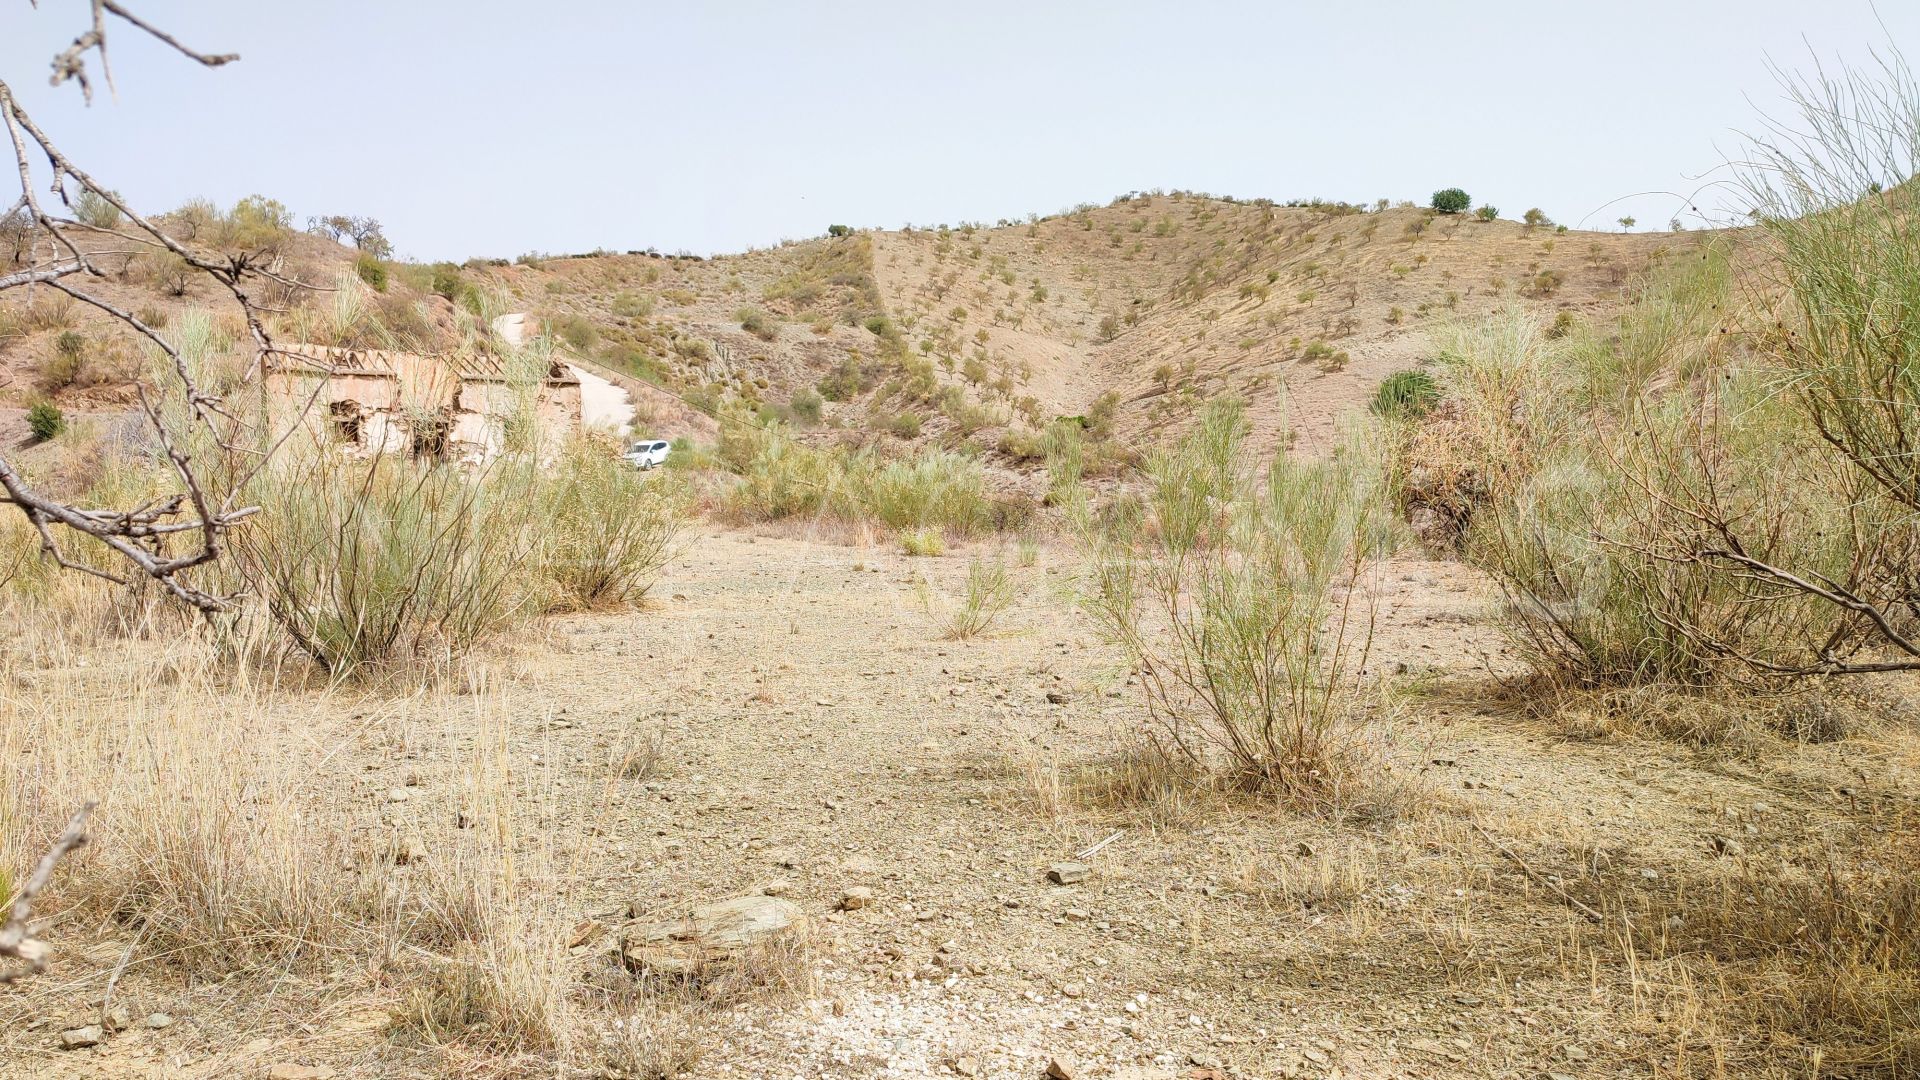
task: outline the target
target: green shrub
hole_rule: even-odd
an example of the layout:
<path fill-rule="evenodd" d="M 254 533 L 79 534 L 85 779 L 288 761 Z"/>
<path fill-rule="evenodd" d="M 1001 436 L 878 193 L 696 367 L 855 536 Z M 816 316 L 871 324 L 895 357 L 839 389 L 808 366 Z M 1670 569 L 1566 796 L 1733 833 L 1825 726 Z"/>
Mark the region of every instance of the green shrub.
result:
<path fill-rule="evenodd" d="M 800 421 L 809 425 L 816 425 L 821 421 L 824 399 L 820 394 L 810 389 L 802 389 L 794 394 L 789 403 L 790 412 Z"/>
<path fill-rule="evenodd" d="M 121 211 L 107 198 L 91 189 L 83 189 L 75 199 L 73 207 L 76 219 L 84 224 L 97 229 L 109 230 L 117 228 L 122 220 Z"/>
<path fill-rule="evenodd" d="M 1522 291 L 1531 296 L 1543 298 L 1553 296 L 1564 283 L 1564 276 L 1560 271 L 1553 269 L 1542 269 L 1526 281 Z"/>
<path fill-rule="evenodd" d="M 54 439 L 66 429 L 66 422 L 63 412 L 49 401 L 35 401 L 28 409 L 26 419 L 31 436 L 35 441 L 44 442 Z"/>
<path fill-rule="evenodd" d="M 1761 589 L 1694 556 L 1726 541 L 1703 529 L 1709 508 L 1753 527 L 1742 546 L 1751 558 L 1848 583 L 1863 595 L 1876 595 L 1872 571 L 1912 537 L 1909 517 L 1870 497 L 1860 480 L 1834 468 L 1824 440 L 1795 414 L 1798 401 L 1778 391 L 1778 374 L 1744 360 L 1721 331 L 1733 280 L 1724 252 L 1712 250 L 1656 280 L 1606 329 L 1552 338 L 1539 319 L 1514 310 L 1448 333 L 1437 372 L 1447 404 L 1410 443 L 1407 455 L 1423 477 L 1415 487 L 1461 493 L 1448 513 L 1464 521 L 1465 557 L 1496 579 L 1507 599 L 1507 627 L 1519 654 L 1554 684 L 1589 688 L 1659 684 L 1699 687 L 1741 674 L 1736 655 L 1783 662 L 1807 642 L 1826 640 L 1839 656 L 1862 645 L 1859 616 L 1790 590 Z"/>
<path fill-rule="evenodd" d="M 978 461 L 949 452 L 929 450 L 909 458 L 888 462 L 857 481 L 857 496 L 871 515 L 886 524 L 899 529 L 945 528 L 965 535 L 987 523 L 988 513 L 983 472 Z"/>
<path fill-rule="evenodd" d="M 275 200 L 258 194 L 241 199 L 228 214 L 216 220 L 216 238 L 220 247 L 230 250 L 249 251 L 274 251 L 285 245 L 292 235 L 292 215 L 284 205 Z"/>
<path fill-rule="evenodd" d="M 938 529 L 917 529 L 901 533 L 900 539 L 903 553 L 915 557 L 938 557 L 945 553 L 945 538 Z"/>
<path fill-rule="evenodd" d="M 650 318 L 654 310 L 654 304 L 651 297 L 627 292 L 623 292 L 616 295 L 611 302 L 610 309 L 614 315 L 629 318 Z"/>
<path fill-rule="evenodd" d="M 334 451 L 276 455 L 247 492 L 264 509 L 257 524 L 235 533 L 231 542 L 240 571 L 292 644 L 337 677 L 411 660 L 439 661 L 456 656 L 539 608 L 543 583 L 526 569 L 536 565 L 545 529 L 533 512 L 539 501 L 538 470 L 523 461 L 500 459 L 478 475 L 389 454 L 357 457 Z"/>
<path fill-rule="evenodd" d="M 767 313 L 757 308 L 741 308 L 735 313 L 742 329 L 760 339 L 769 342 L 778 336 L 777 325 Z"/>
<path fill-rule="evenodd" d="M 575 349 L 584 351 L 591 348 L 599 337 L 599 330 L 591 321 L 581 315 L 567 314 L 560 317 L 553 322 L 554 332 L 564 341 Z"/>
<path fill-rule="evenodd" d="M 796 441 L 782 424 L 764 426 L 731 412 L 722 415 L 721 437 L 717 452 L 722 462 L 740 474 L 741 481 L 729 494 L 728 503 L 734 511 L 753 520 L 772 520 L 824 511 L 833 499 L 844 499 L 844 474 L 838 463 L 827 453 Z"/>
<path fill-rule="evenodd" d="M 835 370 L 817 383 L 817 390 L 827 401 L 842 402 L 849 401 L 863 393 L 873 385 L 873 372 L 855 356 L 842 357 Z"/>
<path fill-rule="evenodd" d="M 901 412 L 891 417 L 885 425 L 887 430 L 896 437 L 909 440 L 919 437 L 924 422 L 919 414 L 911 412 Z"/>
<path fill-rule="evenodd" d="M 1371 410 L 1377 415 L 1390 420 L 1417 419 L 1429 413 L 1438 402 L 1440 395 L 1438 383 L 1429 372 L 1415 369 L 1396 373 L 1383 380 L 1371 402 Z"/>
<path fill-rule="evenodd" d="M 585 610 L 627 605 L 644 596 L 657 574 L 680 550 L 686 529 L 685 500 L 678 487 L 640 472 L 589 441 L 575 441 L 539 480 L 539 514 L 546 543 L 539 556 L 551 591 L 547 603 L 550 610 Z"/>
<path fill-rule="evenodd" d="M 840 238 L 845 237 L 851 234 L 853 230 L 849 226 L 837 224 L 828 226 L 828 236 L 835 238 Z"/>
<path fill-rule="evenodd" d="M 429 287 L 429 291 L 451 301 L 457 301 L 461 298 L 468 286 L 459 266 L 450 262 L 440 262 L 432 265 Z"/>
<path fill-rule="evenodd" d="M 1471 205 L 1471 200 L 1467 192 L 1456 187 L 1436 191 L 1432 196 L 1430 205 L 1433 209 L 1445 214 L 1455 214 L 1465 212 Z"/>
<path fill-rule="evenodd" d="M 73 385 L 81 380 L 87 365 L 87 339 L 77 331 L 65 330 L 54 339 L 54 355 L 41 364 L 38 385 L 43 392 L 54 393 Z"/>
<path fill-rule="evenodd" d="M 949 598 L 937 597 L 923 579 L 921 586 L 921 604 L 942 627 L 942 636 L 947 640 L 967 640 L 982 635 L 1015 601 L 1015 584 L 1003 559 L 985 560 L 976 557 L 970 561 L 967 578 L 958 596 Z M 927 554 L 913 549 L 916 545 L 903 542 L 908 554 Z"/>
<path fill-rule="evenodd" d="M 1525 224 L 1532 227 L 1544 226 L 1553 224 L 1546 214 L 1538 208 L 1529 208 L 1524 214 L 1522 219 Z"/>
<path fill-rule="evenodd" d="M 1244 405 L 1228 399 L 1211 403 L 1187 437 L 1147 458 L 1142 497 L 1097 515 L 1079 499 L 1070 511 L 1087 563 L 1080 602 L 1107 638 L 1127 651 L 1141 673 L 1152 746 L 1186 771 L 1220 775 L 1233 785 L 1315 808 L 1343 806 L 1379 777 L 1381 740 L 1366 722 L 1361 700 L 1369 613 L 1347 600 L 1385 533 L 1377 473 L 1358 449 L 1323 460 L 1298 460 L 1281 451 L 1262 469 L 1249 452 Z"/>
<path fill-rule="evenodd" d="M 1496 207 L 1489 205 L 1483 205 L 1476 210 L 1476 216 L 1479 220 L 1489 222 L 1497 220 L 1499 216 L 1499 212 Z"/>
<path fill-rule="evenodd" d="M 387 268 L 381 260 L 369 254 L 363 253 L 355 258 L 355 271 L 359 279 L 378 292 L 383 293 L 387 291 L 389 280 Z"/>

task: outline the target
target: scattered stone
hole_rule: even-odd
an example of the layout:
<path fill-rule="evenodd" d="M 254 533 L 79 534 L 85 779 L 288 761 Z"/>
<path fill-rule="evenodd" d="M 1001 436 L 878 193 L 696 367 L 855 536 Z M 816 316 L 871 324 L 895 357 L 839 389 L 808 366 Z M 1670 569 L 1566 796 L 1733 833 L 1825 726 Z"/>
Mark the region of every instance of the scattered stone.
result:
<path fill-rule="evenodd" d="M 132 1026 L 132 1019 L 129 1010 L 123 1006 L 118 1006 L 111 1010 L 106 1019 L 107 1030 L 113 1032 L 123 1031 Z"/>
<path fill-rule="evenodd" d="M 1061 705 L 1067 704 L 1070 700 L 1069 695 L 1063 692 L 1057 691 L 1048 691 L 1045 696 L 1046 699 L 1050 704 Z"/>
<path fill-rule="evenodd" d="M 409 792 L 403 787 L 394 787 L 388 791 L 387 796 L 388 801 L 394 803 L 406 802 L 410 797 Z"/>
<path fill-rule="evenodd" d="M 1314 847 L 1306 841 L 1299 841 L 1295 847 L 1295 856 L 1302 858 L 1307 858 L 1312 857 L 1315 853 Z"/>
<path fill-rule="evenodd" d="M 1744 845 L 1734 838 L 1726 836 L 1714 836 L 1711 842 L 1711 847 L 1715 854 L 1724 857 L 1739 857 L 1744 854 Z"/>
<path fill-rule="evenodd" d="M 761 892 L 765 896 L 776 897 L 783 896 L 791 891 L 791 882 L 785 878 L 776 878 L 762 887 Z"/>
<path fill-rule="evenodd" d="M 311 1066 L 292 1063 L 279 1063 L 268 1068 L 266 1075 L 268 1080 L 328 1080 L 335 1075 L 333 1070 L 326 1066 Z"/>
<path fill-rule="evenodd" d="M 749 895 L 695 907 L 685 918 L 632 924 L 621 933 L 618 952 L 626 966 L 634 970 L 670 974 L 685 974 L 704 966 L 729 962 L 747 948 L 804 928 L 806 918 L 801 909 L 790 901 L 766 895 Z"/>
<path fill-rule="evenodd" d="M 1588 1060 L 1589 1054 L 1585 1049 L 1577 1045 L 1569 1045 L 1562 1048 L 1562 1055 L 1568 1062 L 1582 1062 Z"/>
<path fill-rule="evenodd" d="M 1214 1055 L 1203 1053 L 1191 1053 L 1188 1059 L 1189 1063 L 1203 1069 L 1216 1070 L 1224 1067 L 1222 1059 Z"/>
<path fill-rule="evenodd" d="M 100 1025 L 88 1025 L 62 1031 L 58 1037 L 60 1049 L 71 1050 L 83 1049 L 95 1046 L 103 1041 L 105 1034 Z"/>
<path fill-rule="evenodd" d="M 1084 989 L 1079 984 L 1069 983 L 1062 987 L 1061 991 L 1064 996 L 1073 999 L 1078 999 L 1084 995 Z"/>
<path fill-rule="evenodd" d="M 145 1023 L 148 1028 L 156 1030 L 164 1029 L 171 1026 L 174 1022 L 174 1018 L 171 1014 L 163 1012 L 156 1012 L 151 1014 L 146 1018 Z"/>
<path fill-rule="evenodd" d="M 1066 1056 L 1056 1055 L 1051 1058 L 1045 1072 L 1045 1076 L 1050 1080 L 1077 1080 L 1082 1074 L 1078 1064 Z"/>
<path fill-rule="evenodd" d="M 855 886 L 844 890 L 836 906 L 841 910 L 848 911 L 863 909 L 872 906 L 874 899 L 874 895 L 871 888 L 864 886 Z"/>
<path fill-rule="evenodd" d="M 392 862 L 396 865 L 411 865 L 424 861 L 428 854 L 428 848 L 423 838 L 416 833 L 407 833 L 394 837 L 391 849 Z"/>
<path fill-rule="evenodd" d="M 1054 884 L 1065 885 L 1082 882 L 1088 877 L 1089 869 L 1085 864 L 1063 860 L 1050 866 L 1047 872 L 1048 880 Z"/>
<path fill-rule="evenodd" d="M 959 1075 L 967 1077 L 973 1077 L 979 1075 L 980 1067 L 976 1059 L 967 1055 L 962 1055 L 953 1059 L 950 1064 L 953 1070 Z"/>

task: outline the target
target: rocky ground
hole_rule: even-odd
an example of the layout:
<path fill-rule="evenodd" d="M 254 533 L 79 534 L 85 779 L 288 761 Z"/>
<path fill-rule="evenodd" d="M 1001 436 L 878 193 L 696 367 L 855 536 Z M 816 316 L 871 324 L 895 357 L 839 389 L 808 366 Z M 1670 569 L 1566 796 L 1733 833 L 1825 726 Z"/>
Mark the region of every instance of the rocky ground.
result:
<path fill-rule="evenodd" d="M 1393 724 L 1394 798 L 1373 812 L 1335 821 L 1223 796 L 1141 810 L 1099 805 L 1081 793 L 1141 715 L 1137 686 L 1064 599 L 1070 556 L 1047 546 L 1018 575 L 1021 599 L 983 639 L 946 642 L 922 607 L 923 576 L 937 595 L 964 576 L 968 552 L 910 560 L 892 549 L 708 529 L 667 573 L 645 612 L 573 617 L 489 660 L 505 727 L 499 753 L 527 866 L 566 921 L 579 923 L 570 963 L 582 992 L 633 978 L 613 960 L 631 920 L 675 919 L 699 903 L 777 893 L 808 926 L 798 990 L 706 1015 L 694 1077 L 833 1077 L 1615 1077 L 1683 1074 L 1717 1046 L 1749 1037 L 1700 1014 L 1705 990 L 1622 958 L 1560 895 L 1650 897 L 1729 868 L 1747 848 L 1807 846 L 1850 825 L 1859 800 L 1837 792 L 1862 752 L 1843 743 L 1759 761 L 1691 753 L 1662 742 L 1572 742 L 1492 709 L 1496 674 L 1510 670 L 1483 585 L 1455 564 L 1397 560 L 1382 571 L 1373 666 L 1415 692 Z M 324 1002 L 295 1016 L 258 1009 L 258 993 L 134 972 L 118 991 L 129 1030 L 63 1051 L 125 942 L 112 938 L 71 969 L 61 994 L 0 1003 L 0 1022 L 32 1075 L 299 1076 L 417 1075 L 445 1065 L 392 1050 L 382 1032 L 392 997 L 288 983 L 283 1002 Z M 335 696 L 306 698 L 282 711 L 305 775 L 344 804 L 359 847 L 398 828 L 410 840 L 408 873 L 431 874 L 460 856 L 475 746 L 487 743 L 470 710 Z M 658 735 L 657 768 L 608 768 Z"/>

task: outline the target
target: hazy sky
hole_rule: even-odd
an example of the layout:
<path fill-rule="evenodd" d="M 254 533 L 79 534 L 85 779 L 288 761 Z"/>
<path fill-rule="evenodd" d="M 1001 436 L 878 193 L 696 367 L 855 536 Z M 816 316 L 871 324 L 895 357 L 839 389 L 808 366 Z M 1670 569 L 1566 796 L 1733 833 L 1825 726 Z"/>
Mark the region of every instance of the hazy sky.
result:
<path fill-rule="evenodd" d="M 1144 188 L 1184 188 L 1249 197 L 1425 200 L 1436 187 L 1458 185 L 1512 217 L 1535 205 L 1562 222 L 1607 225 L 1626 212 L 1661 227 L 1677 210 L 1671 196 L 1615 200 L 1645 190 L 1691 191 L 1779 96 L 1765 62 L 1807 69 L 1812 55 L 1866 62 L 1871 48 L 1920 46 L 1920 3 L 1746 0 L 1253 3 L 1025 2 L 916 3 L 555 0 L 128 0 L 132 8 L 202 50 L 242 53 L 243 62 L 210 72 L 121 27 L 113 41 L 119 93 L 83 110 L 76 90 L 46 87 L 47 60 L 85 26 L 83 0 L 0 0 L 0 72 L 76 159 L 148 209 L 167 209 L 196 194 L 226 203 L 256 190 L 281 199 L 298 215 L 351 212 L 380 218 L 402 255 L 430 259 L 613 247 L 720 252 L 821 233 L 830 222 L 880 227 L 1020 217 Z"/>

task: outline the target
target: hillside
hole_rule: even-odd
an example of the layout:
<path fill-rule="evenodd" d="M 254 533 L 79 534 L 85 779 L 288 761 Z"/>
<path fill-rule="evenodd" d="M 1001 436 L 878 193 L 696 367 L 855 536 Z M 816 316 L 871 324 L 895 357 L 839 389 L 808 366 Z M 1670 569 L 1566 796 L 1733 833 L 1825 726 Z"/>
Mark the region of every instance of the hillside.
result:
<path fill-rule="evenodd" d="M 425 349 L 449 347 L 480 326 L 463 319 L 461 307 L 534 312 L 568 351 L 624 378 L 639 404 L 639 424 L 659 434 L 709 441 L 718 430 L 707 417 L 735 403 L 823 438 L 975 444 L 1005 466 L 1032 466 L 1037 432 L 1057 416 L 1084 416 L 1125 445 L 1162 436 L 1211 396 L 1245 396 L 1260 439 L 1273 441 L 1288 427 L 1303 450 L 1328 447 L 1340 415 L 1363 406 L 1382 378 L 1430 358 L 1429 331 L 1444 321 L 1514 304 L 1577 318 L 1604 316 L 1646 269 L 1713 234 L 1587 233 L 1406 207 L 1366 210 L 1340 203 L 1287 206 L 1177 193 L 1134 196 L 1026 222 L 852 233 L 707 259 L 640 253 L 471 261 L 463 267 L 389 265 L 380 291 L 363 290 L 356 326 L 341 326 L 336 282 L 354 275 L 356 251 L 282 226 L 274 237 L 276 257 L 291 275 L 324 288 L 289 302 L 277 332 L 303 338 L 371 335 Z M 6 297 L 0 320 L 0 423 L 14 428 L 27 401 L 47 396 L 73 412 L 123 410 L 144 366 L 130 336 L 107 317 L 44 292 Z M 204 281 L 176 291 L 164 259 L 118 256 L 98 290 L 112 302 L 165 319 L 217 301 Z"/>
<path fill-rule="evenodd" d="M 851 435 L 882 431 L 993 448 L 1058 416 L 1093 414 L 1109 394 L 1112 431 L 1127 439 L 1154 438 L 1212 395 L 1247 396 L 1261 437 L 1274 438 L 1286 421 L 1302 448 L 1326 446 L 1340 414 L 1363 405 L 1383 377 L 1429 358 L 1428 332 L 1443 321 L 1513 304 L 1581 319 L 1604 315 L 1650 266 L 1714 235 L 1581 232 L 1404 207 L 1367 211 L 1339 204 L 1288 207 L 1173 193 L 1141 196 L 1023 223 L 867 232 L 705 260 L 638 255 L 575 257 L 480 270 L 491 285 L 543 314 L 562 335 L 609 366 L 670 386 L 708 406 L 733 395 L 779 416 L 810 424 L 807 390 L 823 393 L 822 424 Z"/>

